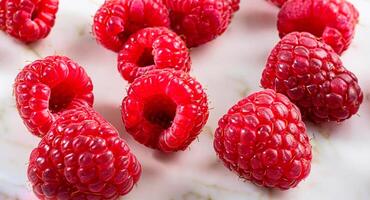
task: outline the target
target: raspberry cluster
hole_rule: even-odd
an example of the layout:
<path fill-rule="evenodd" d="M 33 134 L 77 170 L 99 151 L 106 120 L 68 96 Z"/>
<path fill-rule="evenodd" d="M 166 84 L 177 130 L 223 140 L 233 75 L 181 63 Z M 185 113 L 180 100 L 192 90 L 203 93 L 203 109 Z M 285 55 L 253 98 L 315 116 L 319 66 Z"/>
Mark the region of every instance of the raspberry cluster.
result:
<path fill-rule="evenodd" d="M 266 90 L 254 93 L 238 102 L 219 121 L 214 140 L 214 149 L 227 168 L 235 172 L 242 178 L 261 186 L 286 190 L 297 186 L 310 173 L 312 156 L 311 146 L 302 117 L 318 123 L 331 121 L 342 122 L 357 113 L 363 100 L 363 95 L 356 76 L 344 67 L 339 56 L 350 45 L 359 14 L 353 5 L 344 0 L 269 0 L 281 8 L 278 18 L 278 28 L 281 40 L 272 50 L 262 75 L 261 84 Z M 130 84 L 122 104 L 122 120 L 128 133 L 142 145 L 164 152 L 173 152 L 185 150 L 201 132 L 209 117 L 207 96 L 201 84 L 188 74 L 191 67 L 189 48 L 201 45 L 216 38 L 226 30 L 234 13 L 239 9 L 239 0 L 106 0 L 94 17 L 93 32 L 97 41 L 107 48 L 118 53 L 118 71 Z M 141 172 L 140 164 L 116 129 L 93 109 L 93 86 L 90 78 L 82 67 L 68 58 L 61 56 L 50 56 L 25 66 L 15 79 L 14 90 L 17 108 L 24 123 L 31 133 L 42 138 L 37 148 L 32 151 L 27 173 L 34 192 L 38 198 L 45 200 L 54 199 L 116 199 L 130 192 L 139 179 Z M 0 29 L 25 42 L 30 42 L 46 37 L 53 25 L 58 6 L 58 0 L 2 0 L 0 4 Z"/>
<path fill-rule="evenodd" d="M 132 153 L 124 140 L 120 138 L 118 131 L 92 108 L 93 100 L 92 90 L 93 86 L 89 77 L 82 68 L 67 57 L 57 56 L 51 56 L 36 61 L 26 66 L 17 76 L 14 86 L 14 92 L 19 113 L 27 127 L 32 133 L 42 138 L 37 148 L 32 151 L 28 168 L 28 178 L 37 197 L 42 200 L 55 199 L 67 200 L 72 199 L 116 199 L 120 196 L 127 194 L 138 180 L 141 173 L 141 165 Z"/>
<path fill-rule="evenodd" d="M 58 9 L 59 0 L 0 0 L 0 30 L 4 31 L 15 38 L 27 43 L 33 42 L 41 39 L 46 37 L 49 33 L 54 25 L 55 19 L 56 14 Z"/>

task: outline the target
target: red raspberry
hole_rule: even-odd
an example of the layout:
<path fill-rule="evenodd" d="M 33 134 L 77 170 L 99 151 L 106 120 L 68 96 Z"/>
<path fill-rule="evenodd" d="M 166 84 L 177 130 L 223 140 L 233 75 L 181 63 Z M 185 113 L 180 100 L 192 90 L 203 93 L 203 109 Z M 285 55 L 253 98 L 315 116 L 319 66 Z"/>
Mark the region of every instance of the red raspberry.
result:
<path fill-rule="evenodd" d="M 199 83 L 185 72 L 172 69 L 163 69 L 161 70 L 153 70 L 138 78 L 130 85 L 127 96 L 122 103 L 122 118 L 128 133 L 132 135 L 137 141 L 149 147 L 166 152 L 177 151 L 186 149 L 191 142 L 198 136 L 201 130 L 206 123 L 209 115 L 207 97 Z"/>
<path fill-rule="evenodd" d="M 282 7 L 285 3 L 287 0 L 266 0 L 277 6 L 278 7 Z"/>
<path fill-rule="evenodd" d="M 50 132 L 42 139 L 37 148 L 32 151 L 28 168 L 28 178 L 31 183 L 34 192 L 39 199 L 46 200 L 87 200 L 91 199 L 102 200 L 115 199 L 130 192 L 134 185 L 139 179 L 141 172 L 141 166 L 124 141 L 120 138 L 116 129 L 106 121 L 90 107 L 81 103 L 76 105 L 76 109 L 71 109 L 63 112 L 53 126 Z"/>
<path fill-rule="evenodd" d="M 12 36 L 24 42 L 33 42 L 46 37 L 49 33 L 54 25 L 56 13 L 57 13 L 59 1 L 57 0 L 2 0 L 2 11 L 0 11 L 0 29 L 2 29 Z M 4 25 L 4 19 L 5 21 L 5 27 L 1 25 Z"/>
<path fill-rule="evenodd" d="M 131 83 L 135 79 L 148 71 L 153 69 L 172 68 L 178 70 L 182 70 L 186 72 L 190 71 L 191 61 L 189 51 L 184 41 L 175 33 L 164 27 L 159 27 L 157 28 L 145 28 L 132 35 L 125 44 L 118 57 L 118 69 L 124 78 Z"/>
<path fill-rule="evenodd" d="M 228 0 L 229 4 L 230 5 L 233 12 L 235 12 L 239 10 L 240 8 L 239 3 L 240 5 L 240 0 Z"/>
<path fill-rule="evenodd" d="M 324 42 L 328 44 L 339 54 L 340 54 L 347 49 L 351 42 L 355 32 L 355 27 L 358 22 L 359 13 L 352 4 L 344 0 L 291 0 L 286 2 L 279 13 L 277 26 L 281 38 L 291 32 L 308 32 L 318 37 L 321 37 Z"/>
<path fill-rule="evenodd" d="M 38 136 L 44 136 L 49 130 L 51 126 L 62 110 L 66 109 L 73 100 L 82 100 L 91 105 L 93 104 L 93 93 L 92 95 L 93 86 L 89 77 L 85 72 L 83 68 L 68 58 L 60 56 L 49 56 L 44 59 L 36 61 L 28 65 L 20 72 L 16 78 L 14 86 L 14 93 L 16 98 L 16 102 L 19 113 L 30 132 Z"/>
<path fill-rule="evenodd" d="M 171 26 L 174 31 L 178 34 L 184 36 L 185 40 L 187 43 L 188 47 L 195 47 L 210 41 L 214 39 L 220 35 L 226 30 L 231 18 L 232 14 L 232 10 L 228 0 L 201 0 L 197 1 L 191 0 L 163 0 L 166 5 L 170 11 Z"/>
<path fill-rule="evenodd" d="M 116 52 L 120 51 L 129 36 L 139 30 L 146 27 L 161 26 L 169 27 L 169 18 L 167 9 L 161 0 L 107 0 L 97 12 L 94 18 L 93 31 L 96 38 L 104 47 Z"/>
<path fill-rule="evenodd" d="M 5 18 L 6 14 L 5 5 L 6 0 L 0 0 L 0 30 L 4 30 L 3 31 L 7 28 L 5 27 L 6 21 L 6 16 Z"/>
<path fill-rule="evenodd" d="M 311 147 L 306 131 L 305 126 L 301 119 L 300 110 L 283 95 L 270 90 L 266 90 L 253 94 L 237 103 L 222 118 L 219 122 L 219 126 L 215 134 L 214 147 L 219 157 L 224 163 L 226 167 L 235 172 L 242 178 L 264 187 L 286 189 L 296 187 L 298 183 L 307 177 L 310 172 L 311 160 L 312 160 Z"/>
<path fill-rule="evenodd" d="M 344 67 L 338 55 L 333 51 L 331 47 L 320 41 L 312 35 L 308 33 L 302 33 L 294 32 L 284 37 L 275 47 L 272 51 L 269 57 L 264 71 L 262 77 L 261 83 L 264 88 L 274 89 L 278 92 L 287 95 L 301 110 L 304 116 L 315 122 L 337 121 L 339 122 L 349 118 L 357 112 L 363 100 L 363 94 L 358 84 L 358 78 Z"/>

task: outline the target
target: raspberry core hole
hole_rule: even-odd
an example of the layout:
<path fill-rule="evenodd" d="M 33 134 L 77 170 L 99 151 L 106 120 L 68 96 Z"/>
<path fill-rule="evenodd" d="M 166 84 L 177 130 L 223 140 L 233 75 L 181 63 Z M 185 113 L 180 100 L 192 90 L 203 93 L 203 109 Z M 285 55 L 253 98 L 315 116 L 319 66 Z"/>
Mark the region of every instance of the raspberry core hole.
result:
<path fill-rule="evenodd" d="M 153 55 L 152 54 L 152 49 L 147 48 L 146 47 L 140 56 L 137 63 L 139 67 L 145 67 L 150 66 L 155 64 Z"/>
<path fill-rule="evenodd" d="M 176 113 L 177 106 L 168 96 L 164 95 L 156 95 L 147 99 L 144 103 L 144 116 L 146 120 L 154 124 L 155 124 L 164 129 L 166 129 L 170 127 L 175 117 Z"/>
<path fill-rule="evenodd" d="M 64 109 L 67 108 L 72 101 L 74 97 L 74 91 L 73 91 L 70 89 L 74 87 L 69 84 L 65 83 L 62 83 L 51 89 L 51 94 L 49 102 L 49 109 L 52 113 L 56 113 L 59 112 Z"/>
<path fill-rule="evenodd" d="M 35 20 L 39 15 L 40 11 L 39 7 L 41 7 L 37 4 L 38 5 L 35 5 L 34 9 L 32 11 L 31 16 L 31 20 Z"/>
<path fill-rule="evenodd" d="M 316 36 L 317 37 L 321 37 L 327 25 L 322 19 L 317 18 L 313 18 L 311 19 L 305 19 L 295 23 L 294 27 L 295 31 L 302 32 L 308 32 Z"/>

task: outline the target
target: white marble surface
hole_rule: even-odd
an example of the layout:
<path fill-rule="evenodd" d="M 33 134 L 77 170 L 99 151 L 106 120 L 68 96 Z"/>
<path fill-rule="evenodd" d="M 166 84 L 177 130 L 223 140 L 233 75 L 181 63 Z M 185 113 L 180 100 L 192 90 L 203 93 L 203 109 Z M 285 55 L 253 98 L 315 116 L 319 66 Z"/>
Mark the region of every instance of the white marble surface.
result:
<path fill-rule="evenodd" d="M 204 131 L 187 151 L 170 155 L 164 155 L 141 146 L 131 139 L 124 131 L 120 118 L 119 105 L 125 93 L 126 84 L 121 78 L 116 70 L 116 55 L 96 44 L 90 33 L 93 14 L 104 0 L 61 0 L 56 25 L 48 38 L 36 44 L 27 46 L 16 41 L 0 32 L 0 200 L 12 199 L 29 200 L 36 199 L 31 192 L 26 176 L 26 170 L 29 154 L 40 140 L 28 133 L 17 114 L 12 95 L 12 83 L 16 75 L 23 66 L 36 59 L 54 54 L 65 55 L 70 57 L 86 68 L 93 80 L 96 99 L 94 107 L 119 129 L 143 165 L 143 173 L 140 181 L 130 194 L 123 198 L 127 200 L 209 200 L 282 199 L 286 200 L 307 199 L 345 199 L 366 200 L 370 199 L 370 60 L 370 2 L 366 0 L 352 0 L 361 13 L 360 23 L 357 28 L 357 33 L 352 45 L 342 58 L 345 65 L 357 75 L 366 97 L 358 115 L 341 124 L 331 123 L 318 126 L 310 124 L 308 132 L 312 139 L 314 157 L 310 176 L 295 189 L 287 191 L 272 191 L 257 187 L 250 183 L 244 183 L 237 176 L 225 169 L 217 159 L 212 146 L 213 132 L 217 126 L 217 121 L 230 106 L 253 91 L 259 90 L 260 75 L 269 52 L 278 40 L 275 23 L 278 9 L 261 0 L 242 0 L 241 10 L 237 14 L 228 32 L 215 41 L 192 51 L 193 65 L 192 73 L 207 89 L 212 108 L 209 121 Z"/>

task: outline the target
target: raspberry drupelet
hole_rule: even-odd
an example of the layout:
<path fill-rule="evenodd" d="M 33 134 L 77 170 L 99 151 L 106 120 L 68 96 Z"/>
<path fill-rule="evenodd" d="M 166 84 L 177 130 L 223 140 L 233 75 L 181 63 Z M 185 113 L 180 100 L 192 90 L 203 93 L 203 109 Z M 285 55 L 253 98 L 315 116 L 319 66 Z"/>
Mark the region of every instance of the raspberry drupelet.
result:
<path fill-rule="evenodd" d="M 2 0 L 0 3 L 0 30 L 4 30 L 10 35 L 24 42 L 28 43 L 36 41 L 45 38 L 49 34 L 51 30 L 54 25 L 59 2 L 58 0 Z"/>
<path fill-rule="evenodd" d="M 28 177 L 34 192 L 39 199 L 44 200 L 86 200 L 90 199 L 103 200 L 115 200 L 131 191 L 133 187 L 139 179 L 141 172 L 141 166 L 135 156 L 131 153 L 129 148 L 123 139 L 121 139 L 116 129 L 106 121 L 88 105 L 83 101 L 75 101 L 70 109 L 62 112 L 53 125 L 49 133 L 42 139 L 37 148 L 32 151 L 28 168 Z"/>
<path fill-rule="evenodd" d="M 276 93 L 272 90 L 265 90 L 260 92 L 254 93 L 239 102 L 230 109 L 227 114 L 220 119 L 218 127 L 215 134 L 214 145 L 215 150 L 218 156 L 224 163 L 227 168 L 233 171 L 242 178 L 250 181 L 257 185 L 272 188 L 287 189 L 296 187 L 298 183 L 307 177 L 310 171 L 312 157 L 309 139 L 306 133 L 305 125 L 302 121 L 299 109 L 282 94 Z"/>
<path fill-rule="evenodd" d="M 157 27 L 155 28 L 145 28 L 137 32 L 131 36 L 129 38 L 120 52 L 118 58 L 118 69 L 124 79 L 125 79 L 131 83 L 132 81 L 146 73 L 148 71 L 155 69 L 172 68 L 178 70 L 182 70 L 186 72 L 189 72 L 191 66 L 191 62 L 189 50 L 186 46 L 185 42 L 175 33 L 164 27 Z"/>
<path fill-rule="evenodd" d="M 192 0 L 163 0 L 170 12 L 171 27 L 175 32 L 181 36 L 183 36 L 189 48 L 198 46 L 213 40 L 217 37 L 224 33 L 228 26 L 230 22 L 232 16 L 233 10 L 231 7 L 229 0 L 200 0 L 196 1 Z"/>
<path fill-rule="evenodd" d="M 357 113 L 363 100 L 363 94 L 357 80 L 356 76 L 344 67 L 339 57 L 330 46 L 320 41 L 313 35 L 309 33 L 302 33 L 294 32 L 285 36 L 273 49 L 267 61 L 261 80 L 261 85 L 265 88 L 273 89 L 288 96 L 301 110 L 303 116 L 317 123 L 332 121 L 340 122 L 345 120 Z"/>
<path fill-rule="evenodd" d="M 162 0 L 107 0 L 99 9 L 95 14 L 93 26 L 93 32 L 98 42 L 108 49 L 117 52 L 121 50 L 124 44 L 130 35 L 143 28 L 159 26 L 169 27 L 170 23 L 168 10 L 162 2 Z"/>
<path fill-rule="evenodd" d="M 130 134 L 140 143 L 152 148 L 165 152 L 172 152 L 186 149 L 191 142 L 198 136 L 201 130 L 206 123 L 209 115 L 207 97 L 200 84 L 193 78 L 185 72 L 172 69 L 163 69 L 159 70 L 153 70 L 136 79 L 130 86 L 128 90 L 128 95 L 124 99 L 122 105 L 122 118 L 127 131 Z"/>
<path fill-rule="evenodd" d="M 268 0 L 266 1 L 270 2 L 278 7 L 280 7 L 281 8 L 287 0 Z"/>
<path fill-rule="evenodd" d="M 277 27 L 281 38 L 291 32 L 308 32 L 322 39 L 326 43 L 330 45 L 339 55 L 348 48 L 355 34 L 355 27 L 358 23 L 359 13 L 353 5 L 345 0 L 290 0 L 285 3 L 278 15 Z"/>
<path fill-rule="evenodd" d="M 43 59 L 34 61 L 34 62 L 28 65 L 20 72 L 16 78 L 14 86 L 14 96 L 15 94 L 17 108 L 22 119 L 30 132 L 37 136 L 43 136 L 49 131 L 52 124 L 58 117 L 61 111 L 67 109 L 73 100 L 80 100 L 84 101 L 91 106 L 94 98 L 92 93 L 93 87 L 90 79 L 81 66 L 66 57 L 60 56 L 50 56 Z"/>

